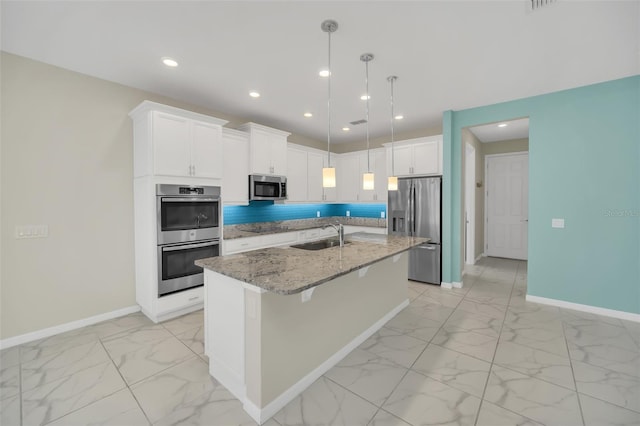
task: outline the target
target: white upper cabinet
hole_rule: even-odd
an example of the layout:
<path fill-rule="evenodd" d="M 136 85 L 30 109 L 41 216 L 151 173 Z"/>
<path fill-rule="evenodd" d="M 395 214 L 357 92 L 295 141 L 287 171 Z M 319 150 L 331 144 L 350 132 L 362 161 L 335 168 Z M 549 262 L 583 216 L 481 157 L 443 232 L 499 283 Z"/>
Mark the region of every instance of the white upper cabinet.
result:
<path fill-rule="evenodd" d="M 342 154 L 338 161 L 337 179 L 339 198 L 340 202 L 386 202 L 387 192 L 387 179 L 384 149 L 371 149 L 368 158 L 367 151 L 360 151 L 344 154 Z M 374 190 L 363 190 L 362 183 L 363 174 L 369 171 L 374 172 Z"/>
<path fill-rule="evenodd" d="M 324 190 L 322 186 L 322 169 L 326 161 L 326 154 L 322 154 L 313 152 L 308 152 L 307 155 L 307 200 L 311 202 L 323 202 L 325 197 Z"/>
<path fill-rule="evenodd" d="M 358 201 L 359 193 L 361 185 L 360 164 L 360 154 L 356 152 L 354 153 L 342 154 L 337 161 L 337 167 L 336 176 L 338 192 L 338 198 L 340 202 L 351 202 Z"/>
<path fill-rule="evenodd" d="M 396 142 L 394 145 L 393 157 L 390 143 L 384 144 L 387 149 L 387 170 L 390 175 L 392 172 L 391 162 L 394 157 L 394 169 L 396 176 L 427 175 L 438 175 L 442 174 L 442 158 L 443 154 L 442 145 L 442 135 L 420 138 Z"/>
<path fill-rule="evenodd" d="M 245 123 L 238 129 L 249 133 L 249 170 L 250 174 L 287 175 L 287 138 L 290 133 L 271 128 L 254 123 Z"/>
<path fill-rule="evenodd" d="M 327 153 L 312 151 L 307 153 L 307 186 L 308 202 L 333 202 L 337 201 L 337 188 L 323 188 L 322 183 L 323 185 L 322 168 L 327 167 L 328 161 Z M 332 153 L 332 166 L 336 168 L 337 160 L 337 156 Z"/>
<path fill-rule="evenodd" d="M 313 148 L 292 144 L 288 144 L 287 172 L 287 178 L 288 202 L 320 202 L 337 201 L 336 188 L 322 188 L 322 169 L 327 165 L 327 154 Z"/>
<path fill-rule="evenodd" d="M 244 132 L 224 128 L 222 131 L 224 158 L 228 159 L 223 163 L 222 198 L 223 204 L 248 204 L 248 186 L 249 164 L 249 136 Z"/>
<path fill-rule="evenodd" d="M 227 121 L 216 118 L 148 101 L 144 101 L 129 114 L 134 121 L 134 177 L 147 176 L 165 176 L 211 178 L 221 178 L 223 173 L 222 166 L 222 127 Z"/>
<path fill-rule="evenodd" d="M 303 202 L 308 200 L 308 176 L 307 153 L 306 151 L 289 146 L 287 152 L 287 170 L 286 174 L 287 178 L 287 201 L 294 202 Z"/>

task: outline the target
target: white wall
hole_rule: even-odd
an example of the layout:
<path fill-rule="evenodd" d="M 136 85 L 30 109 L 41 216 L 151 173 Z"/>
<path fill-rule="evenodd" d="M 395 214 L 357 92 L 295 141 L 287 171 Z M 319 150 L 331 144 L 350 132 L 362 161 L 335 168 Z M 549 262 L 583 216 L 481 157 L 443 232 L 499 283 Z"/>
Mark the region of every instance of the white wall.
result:
<path fill-rule="evenodd" d="M 132 124 L 127 112 L 146 99 L 227 119 L 231 126 L 247 121 L 145 92 L 2 52 L 1 61 L 1 186 L 2 202 L 1 223 L 0 340 L 135 305 L 134 280 L 132 178 Z M 41 239 L 14 239 L 15 225 L 44 224 L 49 226 L 49 237 Z M 292 135 L 289 141 L 322 148 L 322 143 Z"/>

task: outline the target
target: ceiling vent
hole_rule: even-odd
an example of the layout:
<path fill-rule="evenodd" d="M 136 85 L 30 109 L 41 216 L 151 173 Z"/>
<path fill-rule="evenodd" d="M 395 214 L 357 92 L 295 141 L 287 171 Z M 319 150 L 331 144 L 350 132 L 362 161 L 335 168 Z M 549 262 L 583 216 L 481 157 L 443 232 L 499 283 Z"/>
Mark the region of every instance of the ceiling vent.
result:
<path fill-rule="evenodd" d="M 363 124 L 367 122 L 365 119 L 362 119 L 358 120 L 350 122 L 351 125 L 356 125 Z"/>
<path fill-rule="evenodd" d="M 527 10 L 530 12 L 536 11 L 551 5 L 555 3 L 559 0 L 525 0 L 527 6 Z"/>

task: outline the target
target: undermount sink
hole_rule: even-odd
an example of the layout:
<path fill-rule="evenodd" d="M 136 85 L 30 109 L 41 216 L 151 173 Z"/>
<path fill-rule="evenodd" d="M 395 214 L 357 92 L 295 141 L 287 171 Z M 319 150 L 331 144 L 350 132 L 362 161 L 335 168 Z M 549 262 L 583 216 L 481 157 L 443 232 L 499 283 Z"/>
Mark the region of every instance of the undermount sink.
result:
<path fill-rule="evenodd" d="M 310 242 L 301 244 L 293 245 L 290 247 L 306 250 L 320 250 L 333 247 L 339 247 L 340 243 L 338 238 L 332 238 L 331 239 L 327 239 Z M 344 243 L 346 245 L 350 243 L 346 240 Z"/>

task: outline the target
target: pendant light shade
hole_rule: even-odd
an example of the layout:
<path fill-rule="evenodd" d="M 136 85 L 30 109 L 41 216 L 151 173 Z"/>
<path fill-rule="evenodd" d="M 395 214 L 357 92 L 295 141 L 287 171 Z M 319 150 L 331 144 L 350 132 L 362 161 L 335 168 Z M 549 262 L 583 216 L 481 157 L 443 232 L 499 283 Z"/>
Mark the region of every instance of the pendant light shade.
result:
<path fill-rule="evenodd" d="M 374 190 L 374 174 L 372 173 L 364 173 L 363 176 L 363 189 L 366 190 Z"/>
<path fill-rule="evenodd" d="M 394 172 L 394 121 L 395 117 L 394 112 L 394 83 L 398 77 L 396 76 L 390 76 L 386 79 L 390 82 L 391 92 L 391 97 L 390 101 L 391 109 L 391 174 L 388 178 L 388 191 L 397 191 L 398 187 L 398 179 Z"/>
<path fill-rule="evenodd" d="M 327 167 L 323 167 L 322 174 L 323 179 L 322 184 L 323 188 L 336 188 L 336 175 L 335 168 L 331 166 L 330 140 L 331 126 L 331 45 L 331 34 L 338 29 L 338 23 L 333 20 L 324 20 L 321 25 L 321 29 L 328 34 L 328 73 L 327 77 L 328 81 L 327 110 L 328 119 L 327 130 Z"/>
<path fill-rule="evenodd" d="M 322 169 L 323 184 L 323 188 L 335 188 L 336 186 L 336 177 L 335 168 L 331 167 L 326 167 Z"/>
<path fill-rule="evenodd" d="M 398 180 L 397 176 L 389 176 L 388 179 L 388 190 L 391 191 L 397 191 L 398 189 Z"/>
<path fill-rule="evenodd" d="M 365 53 L 360 56 L 360 60 L 365 63 L 365 82 L 366 120 L 366 132 L 367 154 L 367 172 L 363 174 L 363 190 L 374 190 L 374 182 L 375 180 L 374 175 L 371 171 L 370 166 L 369 137 L 369 103 L 370 95 L 369 90 L 368 65 L 370 61 L 374 58 L 373 54 L 369 53 Z"/>

